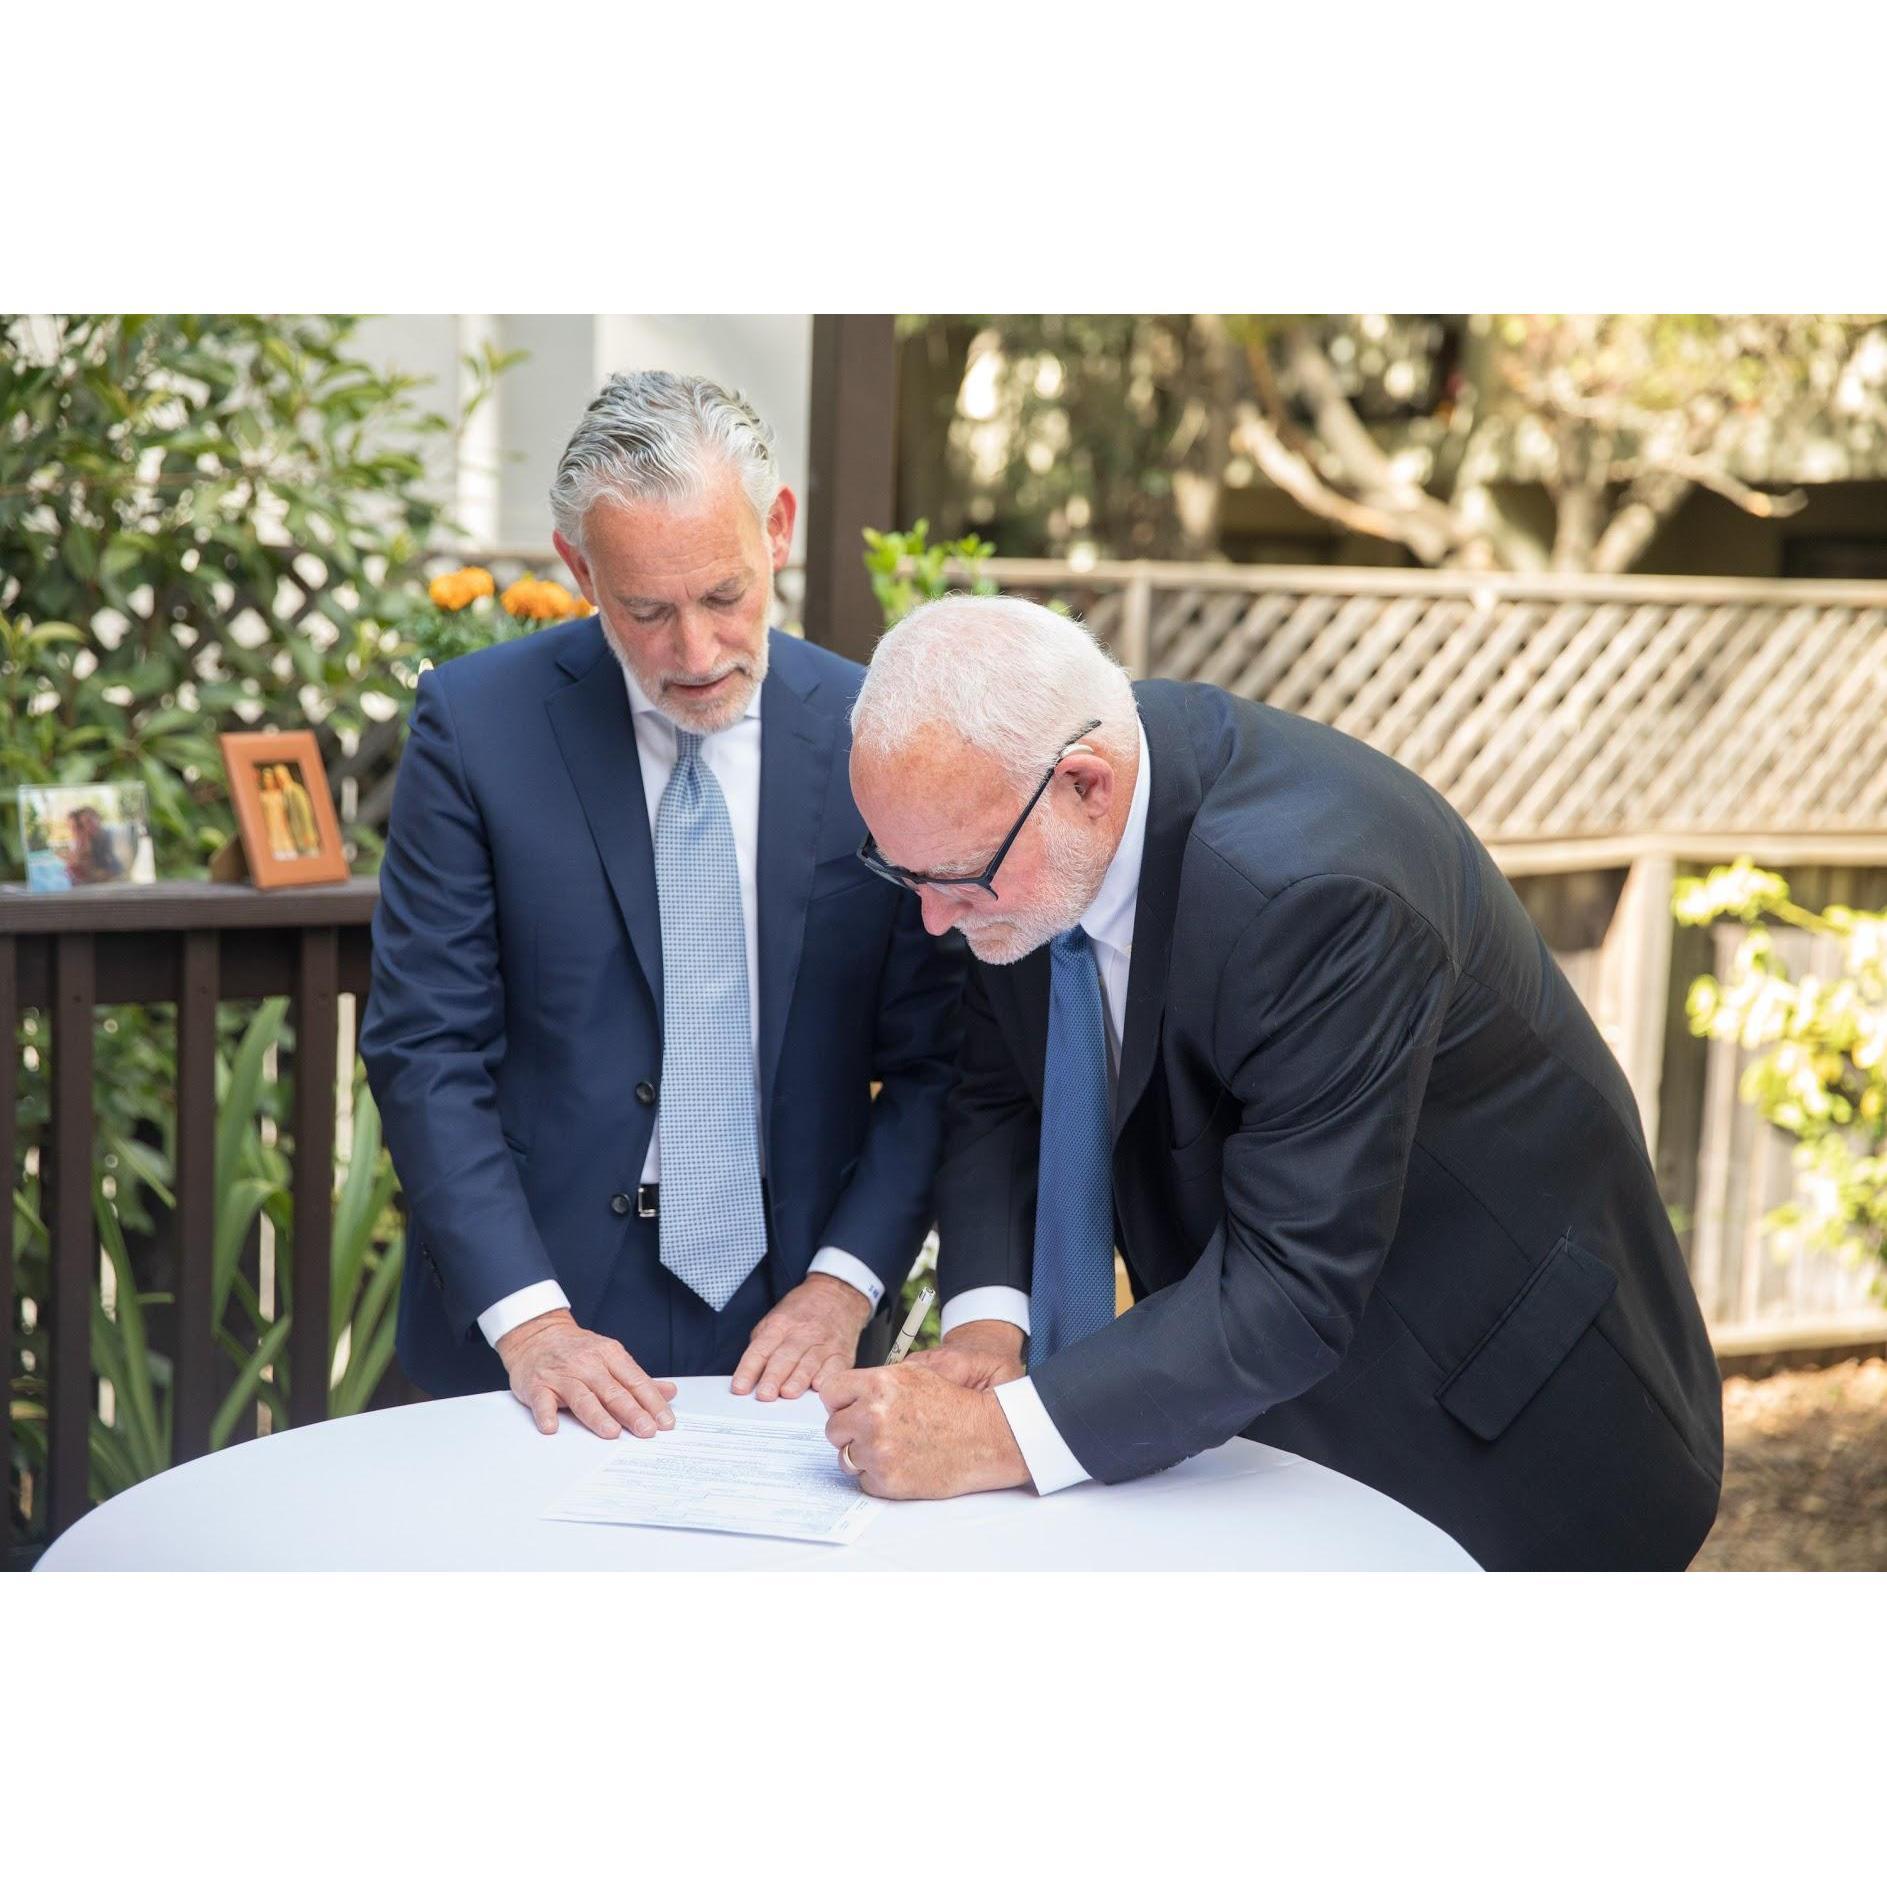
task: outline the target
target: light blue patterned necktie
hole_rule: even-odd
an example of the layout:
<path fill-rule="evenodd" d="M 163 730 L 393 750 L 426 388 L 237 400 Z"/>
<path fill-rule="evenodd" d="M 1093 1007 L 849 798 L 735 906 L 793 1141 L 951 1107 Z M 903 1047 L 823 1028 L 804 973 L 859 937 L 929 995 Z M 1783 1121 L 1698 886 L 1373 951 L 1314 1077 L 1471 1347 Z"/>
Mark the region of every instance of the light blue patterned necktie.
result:
<path fill-rule="evenodd" d="M 662 936 L 664 1036 L 659 1108 L 661 1151 L 659 1234 L 661 1264 L 718 1312 L 723 1309 L 760 1260 L 767 1248 L 755 1118 L 755 1076 L 745 936 L 737 855 L 726 802 L 713 772 L 699 757 L 703 736 L 678 729 L 678 756 L 655 821 L 654 854 Z"/>
<path fill-rule="evenodd" d="M 1064 1347 L 1111 1323 L 1115 1307 L 1110 1078 L 1102 991 L 1089 937 L 1079 926 L 1050 941 L 1051 978 L 1030 1308 L 1029 1358 L 1032 1369 Z"/>

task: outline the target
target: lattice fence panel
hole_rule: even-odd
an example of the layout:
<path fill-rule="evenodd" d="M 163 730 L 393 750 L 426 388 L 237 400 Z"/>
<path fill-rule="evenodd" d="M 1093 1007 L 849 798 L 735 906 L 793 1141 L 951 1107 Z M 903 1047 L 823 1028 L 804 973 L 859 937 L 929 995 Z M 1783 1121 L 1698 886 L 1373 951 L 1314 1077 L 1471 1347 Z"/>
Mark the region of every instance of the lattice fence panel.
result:
<path fill-rule="evenodd" d="M 1149 592 L 1146 672 L 1213 684 L 1331 724 L 1377 746 L 1432 781 L 1489 841 L 1602 836 L 1647 831 L 1887 832 L 1887 586 L 1712 583 L 1657 579 L 1474 582 L 1426 573 L 1359 572 L 1352 588 L 1342 572 L 1122 564 L 1057 575 L 1051 566 L 997 563 L 990 569 L 1006 590 L 1067 603 L 1108 642 L 1117 641 L 1123 598 L 1137 583 Z"/>
<path fill-rule="evenodd" d="M 1124 656 L 1135 585 L 1145 608 L 1145 673 L 1204 681 L 1325 721 L 1389 753 L 1437 786 L 1488 841 L 1716 830 L 1887 832 L 1887 586 L 1709 583 L 1659 578 L 1466 581 L 1446 574 L 1147 565 L 1090 566 L 997 560 L 988 570 L 1006 592 L 1064 604 Z M 345 809 L 367 826 L 384 823 L 402 724 L 397 713 L 328 758 Z M 430 556 L 425 575 L 467 560 L 485 563 L 502 586 L 522 573 L 560 574 L 550 552 L 484 551 Z M 288 615 L 321 634 L 323 582 L 316 563 Z M 795 622 L 804 575 L 795 567 L 781 575 L 779 619 Z M 255 605 L 237 597 L 231 616 Z"/>

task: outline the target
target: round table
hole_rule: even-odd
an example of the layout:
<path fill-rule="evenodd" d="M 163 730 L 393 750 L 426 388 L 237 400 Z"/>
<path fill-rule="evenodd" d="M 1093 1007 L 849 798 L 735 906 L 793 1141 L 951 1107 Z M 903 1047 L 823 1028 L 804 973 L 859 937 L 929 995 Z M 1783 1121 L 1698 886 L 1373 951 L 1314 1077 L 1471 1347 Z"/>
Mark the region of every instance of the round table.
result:
<path fill-rule="evenodd" d="M 1265 1445 L 1236 1439 L 1163 1473 L 1114 1487 L 1088 1482 L 1043 1498 L 1024 1488 L 936 1502 L 888 1503 L 851 1545 L 808 1544 L 729 1534 L 544 1520 L 545 1508 L 593 1473 L 610 1448 L 660 1444 L 600 1440 L 564 1414 L 555 1436 L 540 1436 L 522 1405 L 503 1391 L 333 1420 L 242 1444 L 175 1468 L 117 1495 L 70 1528 L 40 1559 L 40 1570 L 1071 1570 L 1474 1570 L 1475 1562 L 1447 1534 L 1391 1499 L 1343 1475 Z M 676 1408 L 822 1426 L 826 1415 L 816 1395 L 764 1405 L 728 1395 L 725 1377 L 683 1379 Z"/>

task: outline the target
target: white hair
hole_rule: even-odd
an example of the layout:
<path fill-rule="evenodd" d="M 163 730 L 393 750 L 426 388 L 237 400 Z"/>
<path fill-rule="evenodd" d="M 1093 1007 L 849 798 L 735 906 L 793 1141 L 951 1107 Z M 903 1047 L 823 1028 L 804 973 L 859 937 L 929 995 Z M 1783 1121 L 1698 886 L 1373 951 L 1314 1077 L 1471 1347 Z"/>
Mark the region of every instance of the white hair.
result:
<path fill-rule="evenodd" d="M 583 521 L 595 503 L 689 505 L 701 497 L 718 467 L 735 472 L 763 530 L 782 484 L 771 430 L 742 395 L 703 378 L 653 370 L 610 376 L 567 443 L 550 488 L 550 505 L 557 529 L 581 545 Z"/>
<path fill-rule="evenodd" d="M 1137 751 L 1136 709 L 1128 676 L 1079 621 L 1021 597 L 953 595 L 919 606 L 879 640 L 852 714 L 854 746 L 893 754 L 908 747 L 922 730 L 942 727 L 975 749 L 999 759 L 1015 785 L 1033 787 L 1050 758 L 1091 720 L 1102 725 L 1082 738 L 1114 759 Z"/>

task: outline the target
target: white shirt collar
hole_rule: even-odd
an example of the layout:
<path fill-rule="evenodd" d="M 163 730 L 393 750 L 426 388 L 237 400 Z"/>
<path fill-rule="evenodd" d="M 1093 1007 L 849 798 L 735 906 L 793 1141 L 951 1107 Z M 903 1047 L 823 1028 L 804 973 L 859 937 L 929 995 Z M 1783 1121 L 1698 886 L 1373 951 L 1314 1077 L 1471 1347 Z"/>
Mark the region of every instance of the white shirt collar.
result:
<path fill-rule="evenodd" d="M 1135 924 L 1138 887 L 1150 801 L 1151 777 L 1150 748 L 1137 716 L 1136 729 L 1139 737 L 1137 774 L 1126 824 L 1109 868 L 1080 925 L 1094 942 L 1106 945 L 1124 955 L 1130 953 Z"/>
<path fill-rule="evenodd" d="M 627 663 L 619 660 L 633 713 L 654 715 L 671 728 L 675 725 L 669 716 L 650 700 Z M 753 690 L 741 719 L 758 721 L 761 717 L 761 699 L 764 687 L 758 687 Z"/>

